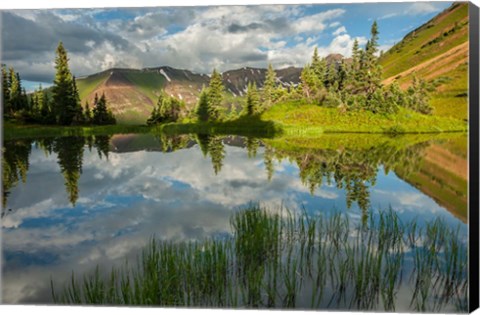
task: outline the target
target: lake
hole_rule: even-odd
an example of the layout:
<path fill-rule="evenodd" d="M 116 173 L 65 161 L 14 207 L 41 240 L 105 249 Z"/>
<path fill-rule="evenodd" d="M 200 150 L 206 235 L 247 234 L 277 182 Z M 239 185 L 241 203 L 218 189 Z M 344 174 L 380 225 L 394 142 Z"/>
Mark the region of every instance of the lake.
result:
<path fill-rule="evenodd" d="M 216 240 L 225 242 L 241 234 L 232 227 L 233 216 L 250 207 L 266 208 L 269 213 L 293 213 L 308 218 L 334 218 L 339 216 L 348 220 L 346 248 L 355 248 L 355 232 L 379 221 L 382 213 L 390 211 L 401 223 L 418 225 L 417 232 L 405 232 L 399 242 L 407 244 L 408 233 L 418 233 L 418 242 L 429 238 L 435 222 L 440 222 L 458 243 L 458 260 L 465 259 L 467 236 L 467 138 L 465 134 L 399 136 L 332 134 L 315 138 L 297 137 L 263 139 L 218 135 L 190 135 L 172 136 L 145 134 L 126 134 L 106 136 L 21 139 L 4 141 L 3 151 L 2 270 L 2 303 L 52 304 L 51 279 L 59 290 L 69 283 L 72 271 L 81 278 L 99 266 L 108 272 L 113 266 L 121 266 L 127 259 L 132 265 L 151 238 L 178 244 Z M 383 290 L 371 305 L 359 302 L 358 280 L 346 276 L 345 283 L 351 283 L 340 296 L 334 277 L 341 279 L 341 271 L 327 268 L 334 276 L 325 278 L 323 298 L 306 298 L 320 286 L 306 276 L 292 290 L 280 280 L 277 288 L 285 297 L 275 297 L 268 304 L 259 289 L 255 304 L 242 295 L 242 289 L 233 293 L 239 299 L 225 298 L 222 303 L 197 301 L 206 306 L 239 306 L 243 303 L 253 307 L 274 307 L 334 309 L 387 309 Z M 408 273 L 419 273 L 421 260 L 413 246 L 398 246 L 402 262 L 395 271 L 392 295 L 396 299 L 388 306 L 398 311 L 417 310 L 452 312 L 465 311 L 466 264 L 455 267 L 459 276 L 449 282 L 453 289 L 446 293 L 441 288 L 425 286 L 419 289 L 420 278 L 408 277 Z M 442 265 L 435 272 L 452 273 L 451 263 L 441 260 Z M 390 249 L 386 248 L 383 263 L 387 269 Z M 420 302 L 417 291 L 428 292 L 429 296 Z M 292 246 L 294 254 L 304 250 L 299 243 Z M 278 261 L 284 263 L 288 255 L 283 253 Z M 292 271 L 303 275 L 301 260 L 298 271 Z M 440 257 L 446 248 L 433 253 Z M 262 272 L 256 279 L 268 278 Z M 238 255 L 238 238 L 234 241 Z M 428 248 L 425 242 L 417 248 Z M 341 254 L 334 259 L 347 259 Z M 321 257 L 318 250 L 312 257 Z M 451 243 L 447 237 L 443 245 Z"/>

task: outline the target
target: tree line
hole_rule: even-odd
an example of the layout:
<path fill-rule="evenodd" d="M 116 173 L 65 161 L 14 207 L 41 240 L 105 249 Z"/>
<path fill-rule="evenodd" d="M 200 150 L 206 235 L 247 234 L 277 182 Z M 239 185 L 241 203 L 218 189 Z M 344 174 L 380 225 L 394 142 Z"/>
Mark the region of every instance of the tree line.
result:
<path fill-rule="evenodd" d="M 301 82 L 296 89 L 296 98 L 302 98 L 310 103 L 314 103 L 327 107 L 338 107 L 341 111 L 364 110 L 382 114 L 396 113 L 400 107 L 405 107 L 424 114 L 431 114 L 432 108 L 429 104 L 428 91 L 429 87 L 423 79 L 414 78 L 409 90 L 403 91 L 396 82 L 387 87 L 382 85 L 382 70 L 377 56 L 378 50 L 378 27 L 376 21 L 371 26 L 370 38 L 367 42 L 364 49 L 361 49 L 357 39 L 353 41 L 352 58 L 348 61 L 344 58 L 340 61 L 327 63 L 326 59 L 319 57 L 317 47 L 314 51 L 311 62 L 305 66 L 301 74 Z"/>
<path fill-rule="evenodd" d="M 208 87 L 202 89 L 198 101 L 191 117 L 201 122 L 218 121 L 246 116 L 257 116 L 279 101 L 301 100 L 305 103 L 314 104 L 324 107 L 337 107 L 340 112 L 353 111 L 368 111 L 380 114 L 392 114 L 397 112 L 400 107 L 405 107 L 424 114 L 432 114 L 432 108 L 429 104 L 429 86 L 424 80 L 414 77 L 411 86 L 404 92 L 396 82 L 387 87 L 382 85 L 382 71 L 377 54 L 379 45 L 378 41 L 379 35 L 378 26 L 375 21 L 371 26 L 370 38 L 367 42 L 364 49 L 360 48 L 358 40 L 354 40 L 351 58 L 328 62 L 326 58 L 321 58 L 316 47 L 310 63 L 304 66 L 300 78 L 300 82 L 297 86 L 284 87 L 278 83 L 275 70 L 269 64 L 263 86 L 260 90 L 253 81 L 248 84 L 246 95 L 243 108 L 238 114 L 232 112 L 227 116 L 223 105 L 225 88 L 222 82 L 222 75 L 214 69 L 210 77 L 210 82 Z M 161 93 L 157 106 L 152 113 L 149 123 L 175 122 L 179 119 L 181 110 L 186 104 L 174 98 Z"/>
<path fill-rule="evenodd" d="M 62 42 L 59 42 L 56 51 L 55 66 L 56 72 L 52 88 L 44 90 L 41 86 L 28 96 L 22 85 L 20 75 L 11 67 L 7 70 L 7 65 L 2 65 L 2 84 L 3 88 L 2 101 L 4 105 L 4 115 L 5 119 L 18 122 L 44 124 L 59 125 L 67 126 L 72 125 L 86 125 L 93 124 L 97 125 L 112 124 L 117 123 L 112 112 L 108 107 L 107 101 L 104 94 L 99 97 L 95 95 L 93 106 L 91 110 L 87 100 L 85 107 L 82 106 L 76 81 L 69 68 L 67 52 Z"/>
<path fill-rule="evenodd" d="M 203 87 L 200 93 L 198 101 L 195 107 L 188 116 L 201 122 L 214 121 L 222 121 L 227 119 L 238 118 L 238 116 L 255 116 L 260 114 L 280 99 L 280 97 L 288 93 L 282 86 L 277 86 L 277 80 L 275 71 L 270 63 L 267 72 L 263 87 L 260 91 L 254 82 L 250 82 L 247 89 L 246 98 L 242 109 L 237 115 L 232 108 L 232 111 L 228 117 L 223 103 L 225 88 L 223 84 L 221 74 L 215 69 L 213 69 L 208 87 Z M 182 111 L 186 108 L 185 103 L 172 96 L 168 96 L 165 92 L 161 92 L 156 106 L 155 106 L 147 123 L 150 124 L 173 122 L 177 121 L 181 116 Z"/>

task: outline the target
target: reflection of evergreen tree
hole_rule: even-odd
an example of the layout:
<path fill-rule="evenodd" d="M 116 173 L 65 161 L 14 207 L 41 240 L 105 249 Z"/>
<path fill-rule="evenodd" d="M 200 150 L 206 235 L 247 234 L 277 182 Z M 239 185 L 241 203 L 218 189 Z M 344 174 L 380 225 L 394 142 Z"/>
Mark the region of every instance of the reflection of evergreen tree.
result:
<path fill-rule="evenodd" d="M 31 152 L 32 140 L 15 140 L 13 141 L 5 141 L 2 150 L 2 179 L 3 197 L 2 202 L 3 208 L 5 208 L 10 189 L 17 185 L 19 181 L 26 182 L 26 176 L 29 166 L 29 156 Z"/>
<path fill-rule="evenodd" d="M 161 142 L 162 152 L 173 152 L 179 149 L 184 148 L 186 147 L 190 138 L 188 135 L 167 135 L 162 133 L 157 139 Z M 206 153 L 203 154 L 206 155 Z"/>
<path fill-rule="evenodd" d="M 197 134 L 196 137 L 196 141 L 198 144 L 202 152 L 204 157 L 206 157 L 208 153 L 208 147 L 211 136 L 207 134 Z"/>
<path fill-rule="evenodd" d="M 275 153 L 277 154 L 294 159 L 299 167 L 300 177 L 303 184 L 307 186 L 312 194 L 325 180 L 329 185 L 334 179 L 337 189 L 345 189 L 347 207 L 350 208 L 355 201 L 364 214 L 363 220 L 366 220 L 366 215 L 367 211 L 370 206 L 370 194 L 369 187 L 375 186 L 377 177 L 377 171 L 379 167 L 383 167 L 386 173 L 396 168 L 401 167 L 404 172 L 410 173 L 416 170 L 419 166 L 418 162 L 423 150 L 429 143 L 423 143 L 412 146 L 400 148 L 393 145 L 383 144 L 363 149 L 319 150 L 310 150 L 306 152 L 300 152 L 280 151 Z"/>
<path fill-rule="evenodd" d="M 223 160 L 225 156 L 225 152 L 224 145 L 222 139 L 222 137 L 214 136 L 216 137 L 212 137 L 209 143 L 208 149 L 210 154 L 213 167 L 215 174 L 217 174 L 220 172 L 223 165 Z"/>
<path fill-rule="evenodd" d="M 249 159 L 250 158 L 252 158 L 256 156 L 258 147 L 259 147 L 260 143 L 260 141 L 256 138 L 251 137 L 247 137 L 246 140 L 246 145 Z"/>
<path fill-rule="evenodd" d="M 274 165 L 273 161 L 274 155 L 274 151 L 272 147 L 270 146 L 266 146 L 265 148 L 264 159 L 265 169 L 266 167 L 268 181 L 271 181 L 274 171 Z"/>
<path fill-rule="evenodd" d="M 94 145 L 94 136 L 92 135 L 90 135 L 85 137 L 86 144 L 90 152 L 91 152 L 92 149 Z"/>
<path fill-rule="evenodd" d="M 37 140 L 36 143 L 37 146 L 42 149 L 46 156 L 47 156 L 51 155 L 54 151 L 55 138 L 42 138 L 44 139 Z"/>
<path fill-rule="evenodd" d="M 99 157 L 102 158 L 102 154 L 107 159 L 108 159 L 109 145 L 111 136 L 107 135 L 96 135 L 94 139 L 94 145 L 97 150 Z"/>
<path fill-rule="evenodd" d="M 85 142 L 85 137 L 71 136 L 69 137 L 61 137 L 56 139 L 54 149 L 58 157 L 58 163 L 65 180 L 65 185 L 70 201 L 74 206 L 79 196 L 78 183 L 82 171 L 83 153 Z"/>
<path fill-rule="evenodd" d="M 196 138 L 202 152 L 205 158 L 210 153 L 212 163 L 214 170 L 215 174 L 219 173 L 223 165 L 223 160 L 225 156 L 225 150 L 222 138 L 221 136 L 214 136 L 206 134 L 197 134 Z"/>

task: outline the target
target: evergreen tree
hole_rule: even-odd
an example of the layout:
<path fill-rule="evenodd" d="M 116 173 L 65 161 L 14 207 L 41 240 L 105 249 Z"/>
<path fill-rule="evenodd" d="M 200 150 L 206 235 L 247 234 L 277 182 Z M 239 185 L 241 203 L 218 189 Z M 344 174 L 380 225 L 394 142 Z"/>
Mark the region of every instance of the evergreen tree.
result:
<path fill-rule="evenodd" d="M 351 68 L 353 73 L 355 73 L 358 71 L 360 63 L 360 58 L 361 52 L 359 46 L 358 40 L 355 38 L 353 45 L 352 52 L 352 59 Z"/>
<path fill-rule="evenodd" d="M 416 76 L 413 76 L 412 84 L 407 91 L 407 97 L 406 106 L 411 109 L 424 114 L 431 114 L 433 110 L 429 103 L 429 100 L 427 84 L 423 79 L 418 80 Z"/>
<path fill-rule="evenodd" d="M 341 64 L 340 62 L 339 67 L 337 73 L 338 91 L 343 91 L 345 88 L 347 84 L 348 80 L 348 78 L 350 75 L 348 71 L 348 68 L 345 62 L 345 59 L 342 59 Z"/>
<path fill-rule="evenodd" d="M 22 91 L 20 105 L 21 106 L 20 109 L 25 111 L 29 111 L 32 109 L 30 108 L 29 107 L 29 103 L 27 94 L 25 88 L 22 87 Z M 21 82 L 20 80 L 19 82 Z"/>
<path fill-rule="evenodd" d="M 328 88 L 332 87 L 337 80 L 337 71 L 335 63 L 335 61 L 332 61 L 329 65 L 326 72 L 325 77 L 325 82 L 324 80 L 325 86 L 326 87 Z"/>
<path fill-rule="evenodd" d="M 199 121 L 203 121 L 204 122 L 209 120 L 209 107 L 208 94 L 207 89 L 203 88 L 200 94 L 198 104 L 195 112 L 197 117 Z"/>
<path fill-rule="evenodd" d="M 312 55 L 312 60 L 311 67 L 314 73 L 317 77 L 319 81 L 319 82 L 323 82 L 325 78 L 327 67 L 327 66 L 325 58 L 320 58 L 318 54 L 318 50 L 315 46 L 313 57 Z"/>
<path fill-rule="evenodd" d="M 222 81 L 222 76 L 214 69 L 211 76 L 208 91 L 208 101 L 209 105 L 208 109 L 209 113 L 209 118 L 213 120 L 217 120 L 221 118 L 221 113 L 223 97 L 224 87 Z"/>
<path fill-rule="evenodd" d="M 378 26 L 375 20 L 371 28 L 371 37 L 367 44 L 365 51 L 364 58 L 364 63 L 362 80 L 364 84 L 364 89 L 367 95 L 372 95 L 375 91 L 377 89 L 381 87 L 381 69 L 378 63 L 378 59 L 376 55 L 378 51 Z"/>
<path fill-rule="evenodd" d="M 86 101 L 85 108 L 85 113 L 84 115 L 85 123 L 89 124 L 92 123 L 92 113 L 88 101 Z"/>
<path fill-rule="evenodd" d="M 314 100 L 318 102 L 321 101 L 319 95 L 323 87 L 322 83 L 317 76 L 310 65 L 306 65 L 302 71 L 300 79 L 301 79 L 301 83 L 299 87 L 303 95 L 309 102 Z"/>
<path fill-rule="evenodd" d="M 272 105 L 275 100 L 276 86 L 276 74 L 271 64 L 269 64 L 263 88 L 263 99 L 265 107 L 268 108 Z"/>
<path fill-rule="evenodd" d="M 74 113 L 75 113 L 73 117 L 72 123 L 79 124 L 85 123 L 85 119 L 82 106 L 81 107 L 81 102 L 78 90 L 76 83 L 76 79 L 74 75 L 72 78 L 72 104 L 74 107 Z"/>
<path fill-rule="evenodd" d="M 107 103 L 105 95 L 103 93 L 99 100 L 97 94 L 96 93 L 95 98 L 93 113 L 93 123 L 99 125 L 113 124 L 117 123 L 112 113 L 107 107 Z"/>
<path fill-rule="evenodd" d="M 57 48 L 56 53 L 55 65 L 56 73 L 52 90 L 53 92 L 53 110 L 56 120 L 56 122 L 62 125 L 71 125 L 78 113 L 77 103 L 75 99 L 74 85 L 72 75 L 69 69 L 68 62 L 67 52 L 63 45 L 64 44 L 60 41 Z"/>
<path fill-rule="evenodd" d="M 44 93 L 44 97 L 43 108 L 42 106 L 40 110 L 41 116 L 41 121 L 46 124 L 54 124 L 55 122 L 55 116 L 52 109 L 52 105 L 50 101 L 50 99 L 47 93 Z"/>
<path fill-rule="evenodd" d="M 17 111 L 20 110 L 21 106 L 21 100 L 22 96 L 21 94 L 22 92 L 20 83 L 19 78 L 15 72 L 13 67 L 12 66 L 9 70 L 10 82 L 10 93 L 9 91 L 11 110 L 12 114 Z"/>
<path fill-rule="evenodd" d="M 256 84 L 250 82 L 248 85 L 247 92 L 247 96 L 246 103 L 244 111 L 247 116 L 251 116 L 259 114 L 259 99 Z"/>
<path fill-rule="evenodd" d="M 157 105 L 153 110 L 150 117 L 147 121 L 147 124 L 152 124 L 170 122 L 174 122 L 178 120 L 183 103 L 176 98 L 167 96 L 163 91 L 159 97 Z"/>
<path fill-rule="evenodd" d="M 6 116 L 10 115 L 10 114 L 12 110 L 11 106 L 10 93 L 10 79 L 8 71 L 6 67 L 6 65 L 2 65 L 2 70 L 1 68 L 2 74 L 2 104 L 4 111 L 4 115 Z"/>

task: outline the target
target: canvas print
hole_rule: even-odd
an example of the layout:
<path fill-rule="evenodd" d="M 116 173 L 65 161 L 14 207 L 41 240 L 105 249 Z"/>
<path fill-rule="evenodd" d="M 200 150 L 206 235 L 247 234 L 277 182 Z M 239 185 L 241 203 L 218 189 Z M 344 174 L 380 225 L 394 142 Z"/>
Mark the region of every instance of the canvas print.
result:
<path fill-rule="evenodd" d="M 70 304 L 208 308 L 270 308 L 277 309 L 463 313 L 469 310 L 468 251 L 468 108 L 469 4 L 465 2 L 400 2 L 278 5 L 5 10 L 1 11 L 2 108 L 3 112 L 1 245 L 2 267 L 1 300 L 3 304 Z"/>

